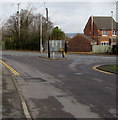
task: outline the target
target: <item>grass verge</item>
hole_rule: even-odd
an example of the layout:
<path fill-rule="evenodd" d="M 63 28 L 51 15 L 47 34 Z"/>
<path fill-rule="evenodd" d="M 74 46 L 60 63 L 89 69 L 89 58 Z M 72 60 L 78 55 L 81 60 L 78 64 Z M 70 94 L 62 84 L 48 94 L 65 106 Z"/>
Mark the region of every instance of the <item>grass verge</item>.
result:
<path fill-rule="evenodd" d="M 109 72 L 118 74 L 118 65 L 103 65 L 99 67 L 98 68 L 98 69 Z"/>

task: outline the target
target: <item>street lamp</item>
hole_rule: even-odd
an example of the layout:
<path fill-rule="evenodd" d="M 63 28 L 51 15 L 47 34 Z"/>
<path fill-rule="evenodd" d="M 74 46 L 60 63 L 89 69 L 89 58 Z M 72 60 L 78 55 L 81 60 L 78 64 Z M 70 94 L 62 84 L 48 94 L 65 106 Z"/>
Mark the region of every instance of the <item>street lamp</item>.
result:
<path fill-rule="evenodd" d="M 113 11 L 111 11 L 111 18 L 112 16 L 111 25 L 111 29 L 113 35 L 113 28 L 114 30 L 113 25 Z"/>

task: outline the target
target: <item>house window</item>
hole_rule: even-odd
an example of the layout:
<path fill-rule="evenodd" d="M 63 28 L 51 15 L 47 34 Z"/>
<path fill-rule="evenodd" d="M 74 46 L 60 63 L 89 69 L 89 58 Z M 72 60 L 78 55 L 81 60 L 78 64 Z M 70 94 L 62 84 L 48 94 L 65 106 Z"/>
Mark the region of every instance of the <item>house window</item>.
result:
<path fill-rule="evenodd" d="M 102 32 L 102 36 L 107 36 L 108 35 L 108 31 L 104 30 Z"/>
<path fill-rule="evenodd" d="M 117 35 L 115 30 L 112 31 L 112 36 L 116 36 Z"/>

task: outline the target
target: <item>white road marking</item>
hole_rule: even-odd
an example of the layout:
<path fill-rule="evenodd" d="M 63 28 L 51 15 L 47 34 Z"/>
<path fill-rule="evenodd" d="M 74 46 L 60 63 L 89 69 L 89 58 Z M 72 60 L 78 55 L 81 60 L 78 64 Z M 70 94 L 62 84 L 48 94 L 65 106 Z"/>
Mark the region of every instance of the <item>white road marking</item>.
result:
<path fill-rule="evenodd" d="M 83 75 L 83 73 L 75 73 L 75 75 Z"/>
<path fill-rule="evenodd" d="M 100 79 L 96 78 L 91 78 L 94 80 L 100 82 L 104 82 Z"/>

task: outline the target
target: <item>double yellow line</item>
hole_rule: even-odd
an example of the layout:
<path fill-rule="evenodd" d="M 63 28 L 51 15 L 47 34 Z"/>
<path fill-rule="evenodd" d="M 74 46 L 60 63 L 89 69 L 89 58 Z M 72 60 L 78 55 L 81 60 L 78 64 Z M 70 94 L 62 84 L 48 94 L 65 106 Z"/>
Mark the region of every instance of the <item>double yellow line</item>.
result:
<path fill-rule="evenodd" d="M 13 73 L 17 76 L 20 74 L 17 72 L 11 67 L 7 64 L 1 60 L 0 59 L 0 63 L 4 65 L 6 67 Z"/>

